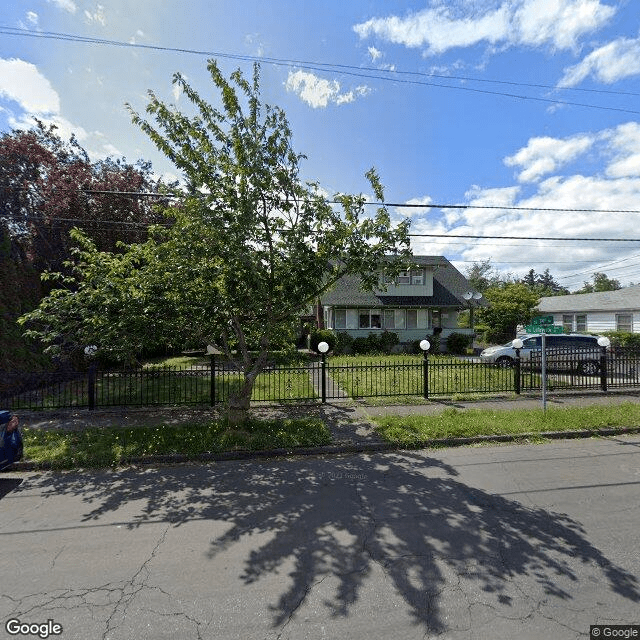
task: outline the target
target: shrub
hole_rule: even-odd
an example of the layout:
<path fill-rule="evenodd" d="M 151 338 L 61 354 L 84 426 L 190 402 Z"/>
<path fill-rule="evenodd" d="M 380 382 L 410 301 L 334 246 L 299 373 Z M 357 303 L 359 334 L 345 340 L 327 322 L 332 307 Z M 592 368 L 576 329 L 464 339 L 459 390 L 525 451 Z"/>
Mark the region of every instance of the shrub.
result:
<path fill-rule="evenodd" d="M 612 347 L 618 347 L 634 354 L 640 353 L 640 334 L 627 332 L 611 331 L 603 334 L 610 339 Z"/>
<path fill-rule="evenodd" d="M 369 345 L 368 338 L 362 337 L 355 337 L 352 343 L 352 347 L 353 354 L 358 355 L 363 355 L 369 353 Z"/>
<path fill-rule="evenodd" d="M 310 344 L 311 350 L 318 352 L 318 344 L 323 341 L 328 343 L 330 352 L 334 350 L 336 343 L 336 336 L 333 331 L 326 329 L 321 330 L 315 330 L 311 332 Z"/>
<path fill-rule="evenodd" d="M 446 341 L 447 351 L 453 354 L 464 354 L 466 350 L 470 343 L 471 336 L 465 334 L 454 332 L 449 335 Z"/>
<path fill-rule="evenodd" d="M 386 353 L 390 353 L 392 349 L 395 345 L 399 344 L 399 338 L 397 333 L 388 331 L 385 330 L 380 336 L 379 340 L 382 351 Z"/>
<path fill-rule="evenodd" d="M 353 342 L 353 338 L 350 333 L 344 332 L 335 332 L 335 344 L 334 353 L 338 355 L 344 354 L 350 352 L 352 347 Z"/>

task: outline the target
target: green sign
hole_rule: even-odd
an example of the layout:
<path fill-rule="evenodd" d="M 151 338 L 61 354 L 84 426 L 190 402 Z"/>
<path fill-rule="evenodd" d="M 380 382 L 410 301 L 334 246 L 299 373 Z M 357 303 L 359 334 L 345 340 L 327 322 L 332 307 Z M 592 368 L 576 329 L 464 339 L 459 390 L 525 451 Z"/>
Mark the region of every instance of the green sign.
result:
<path fill-rule="evenodd" d="M 554 325 L 550 326 L 546 325 L 538 325 L 533 324 L 524 326 L 527 333 L 534 333 L 557 334 L 563 334 L 563 327 Z"/>
<path fill-rule="evenodd" d="M 545 316 L 540 316 L 533 318 L 531 324 L 536 326 L 540 326 L 553 325 L 554 323 L 553 315 L 547 315 Z"/>

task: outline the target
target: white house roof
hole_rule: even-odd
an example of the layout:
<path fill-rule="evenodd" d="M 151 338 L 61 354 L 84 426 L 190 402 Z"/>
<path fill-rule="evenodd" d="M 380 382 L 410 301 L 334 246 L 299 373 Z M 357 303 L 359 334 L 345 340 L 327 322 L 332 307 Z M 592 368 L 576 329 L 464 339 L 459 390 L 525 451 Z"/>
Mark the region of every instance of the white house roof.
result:
<path fill-rule="evenodd" d="M 613 291 L 546 297 L 540 299 L 538 307 L 539 312 L 544 313 L 579 312 L 602 311 L 625 311 L 640 310 L 640 284 Z"/>

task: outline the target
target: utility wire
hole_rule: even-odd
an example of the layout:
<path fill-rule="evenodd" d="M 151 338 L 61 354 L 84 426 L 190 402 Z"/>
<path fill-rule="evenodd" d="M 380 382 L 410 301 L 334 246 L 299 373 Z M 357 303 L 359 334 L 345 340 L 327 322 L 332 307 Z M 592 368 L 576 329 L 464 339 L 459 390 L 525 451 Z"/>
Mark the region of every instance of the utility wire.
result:
<path fill-rule="evenodd" d="M 369 67 L 360 67 L 319 62 L 319 63 L 208 51 L 128 42 L 81 36 L 57 32 L 39 32 L 7 26 L 0 26 L 0 34 L 67 41 L 90 44 L 95 44 L 197 55 L 263 63 L 279 66 L 296 66 L 311 70 L 325 72 L 334 69 L 345 75 L 393 82 L 398 83 L 443 88 L 553 104 L 604 110 L 640 115 L 640 111 L 625 108 L 560 100 L 535 96 L 517 94 L 463 86 L 430 82 L 380 75 L 380 73 L 398 73 L 394 70 L 382 70 Z M 548 85 L 539 85 L 502 81 L 493 81 L 502 84 L 559 89 Z M 448 79 L 452 77 L 417 72 L 401 71 L 402 75 L 418 75 Z M 454 78 L 469 81 L 488 82 L 492 81 L 459 77 Z M 363 74 L 363 69 L 370 72 Z"/>
<path fill-rule="evenodd" d="M 460 204 L 439 204 L 395 203 L 376 201 L 366 201 L 361 204 L 367 206 L 381 206 L 399 208 L 434 209 L 448 209 L 465 210 L 474 209 L 520 211 L 574 213 L 601 213 L 640 214 L 640 209 L 608 209 L 533 207 L 504 205 Z M 177 199 L 199 197 L 193 194 L 185 194 L 177 195 L 154 192 L 124 191 L 114 190 L 82 189 L 75 189 L 71 187 L 55 187 L 60 191 L 80 191 L 86 194 L 95 195 L 116 195 L 134 197 L 145 197 L 176 200 Z M 31 187 L 10 184 L 10 183 L 0 184 L 0 189 L 11 189 L 15 191 L 27 191 Z M 343 204 L 340 200 L 333 199 L 324 201 L 329 204 Z"/>

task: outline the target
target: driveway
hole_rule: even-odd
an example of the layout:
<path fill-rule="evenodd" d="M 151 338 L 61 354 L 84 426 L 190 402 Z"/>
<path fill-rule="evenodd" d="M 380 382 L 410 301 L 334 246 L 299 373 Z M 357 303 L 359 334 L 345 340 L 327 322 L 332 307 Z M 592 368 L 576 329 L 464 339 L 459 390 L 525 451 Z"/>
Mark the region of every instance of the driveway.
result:
<path fill-rule="evenodd" d="M 0 475 L 0 576 L 0 637 L 10 637 L 4 623 L 13 618 L 29 624 L 51 620 L 62 628 L 62 640 L 103 638 L 112 640 L 329 638 L 560 639 L 588 638 L 590 624 L 640 622 L 640 508 L 640 437 L 561 441 L 535 446 L 499 446 L 404 453 L 270 460 L 64 473 L 7 473 Z"/>

